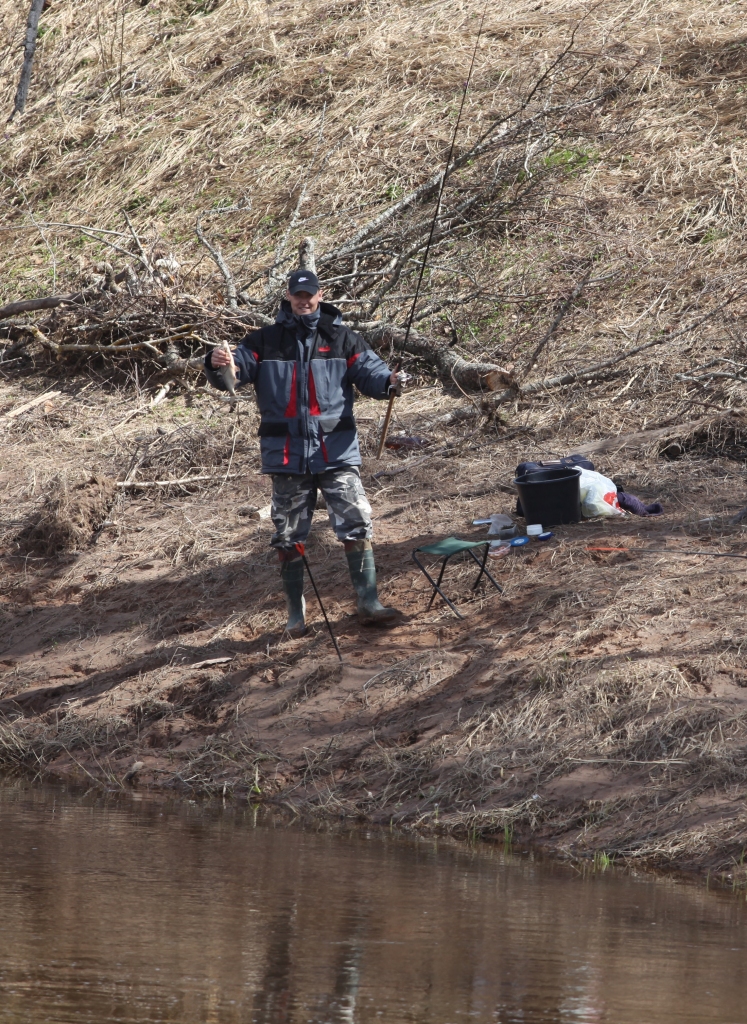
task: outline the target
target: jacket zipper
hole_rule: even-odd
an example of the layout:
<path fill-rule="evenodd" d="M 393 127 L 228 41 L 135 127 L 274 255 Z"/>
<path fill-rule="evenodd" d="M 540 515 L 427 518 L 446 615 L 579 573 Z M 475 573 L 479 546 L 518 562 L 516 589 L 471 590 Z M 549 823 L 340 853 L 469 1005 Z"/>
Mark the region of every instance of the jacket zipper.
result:
<path fill-rule="evenodd" d="M 303 396 L 303 404 L 305 424 L 304 453 L 304 462 L 303 471 L 308 473 L 311 469 L 310 463 L 311 443 L 310 395 L 309 382 L 310 366 L 317 335 L 316 331 L 311 342 L 308 361 L 304 361 L 306 346 L 305 342 L 299 343 L 301 352 Z"/>

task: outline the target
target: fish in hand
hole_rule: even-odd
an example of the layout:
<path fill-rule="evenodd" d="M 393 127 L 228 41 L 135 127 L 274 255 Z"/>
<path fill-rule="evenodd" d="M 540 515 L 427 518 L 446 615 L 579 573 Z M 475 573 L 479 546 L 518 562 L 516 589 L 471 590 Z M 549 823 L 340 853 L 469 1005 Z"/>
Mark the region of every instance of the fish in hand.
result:
<path fill-rule="evenodd" d="M 219 371 L 228 392 L 232 398 L 236 398 L 236 390 L 237 378 L 235 365 L 229 345 L 224 340 L 219 347 L 228 354 L 230 361 L 225 365 L 220 367 Z"/>

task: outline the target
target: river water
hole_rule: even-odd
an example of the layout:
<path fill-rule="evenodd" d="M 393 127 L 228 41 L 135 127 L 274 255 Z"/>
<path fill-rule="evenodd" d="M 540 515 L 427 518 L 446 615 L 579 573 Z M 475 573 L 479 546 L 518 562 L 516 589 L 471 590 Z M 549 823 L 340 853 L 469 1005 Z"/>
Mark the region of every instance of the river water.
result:
<path fill-rule="evenodd" d="M 461 1021 L 542 1024 L 744 1024 L 747 1020 L 747 920 L 744 900 L 679 883 L 610 871 L 582 876 L 574 870 L 493 849 L 367 833 L 337 835 L 259 818 L 256 812 L 146 799 L 139 802 L 11 782 L 0 786 L 0 1024 L 138 1022 L 297 1024 L 343 1022 L 457 1024 Z"/>

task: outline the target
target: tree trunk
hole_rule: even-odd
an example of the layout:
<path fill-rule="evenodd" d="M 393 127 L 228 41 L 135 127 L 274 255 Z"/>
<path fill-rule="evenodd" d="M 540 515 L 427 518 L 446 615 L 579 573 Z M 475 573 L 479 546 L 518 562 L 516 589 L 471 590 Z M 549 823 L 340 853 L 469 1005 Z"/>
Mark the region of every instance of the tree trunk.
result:
<path fill-rule="evenodd" d="M 316 274 L 315 243 L 314 238 L 307 236 L 302 241 L 299 247 L 299 261 L 298 270 L 307 270 Z"/>
<path fill-rule="evenodd" d="M 98 284 L 92 285 L 79 292 L 72 294 L 17 301 L 8 304 L 0 308 L 0 319 L 16 316 L 21 313 L 41 310 L 52 309 L 64 304 L 81 304 L 104 293 L 108 282 L 111 291 L 119 290 L 110 286 L 127 279 L 129 267 L 127 269 L 114 275 L 104 269 L 105 277 L 104 287 Z"/>
<path fill-rule="evenodd" d="M 28 18 L 24 48 L 24 61 L 14 103 L 14 108 L 9 118 L 9 123 L 13 119 L 16 113 L 23 113 L 28 96 L 31 78 L 33 62 L 36 48 L 38 31 L 38 24 L 45 0 L 32 0 Z"/>

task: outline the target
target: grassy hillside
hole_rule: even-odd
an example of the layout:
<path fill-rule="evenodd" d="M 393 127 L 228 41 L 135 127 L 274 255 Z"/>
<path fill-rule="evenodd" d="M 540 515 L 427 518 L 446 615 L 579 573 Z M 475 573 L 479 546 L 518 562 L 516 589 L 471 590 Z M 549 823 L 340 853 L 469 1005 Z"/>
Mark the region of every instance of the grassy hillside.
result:
<path fill-rule="evenodd" d="M 208 218 L 205 226 L 252 297 L 265 299 L 270 266 L 278 276 L 290 268 L 300 236 L 313 233 L 324 256 L 443 166 L 482 13 L 481 3 L 289 3 L 57 0 L 45 10 L 28 112 L 5 129 L 1 158 L 2 244 L 0 294 L 5 301 L 76 287 L 101 258 L 120 266 L 134 248 L 121 210 L 126 209 L 150 250 L 179 260 L 182 287 L 215 298 L 224 282 L 193 234 L 198 214 L 230 205 L 238 210 Z M 481 292 L 475 300 L 425 320 L 420 327 L 455 334 L 464 350 L 510 360 L 529 351 L 553 314 L 553 304 L 591 268 L 592 283 L 554 351 L 574 358 L 679 325 L 689 311 L 706 309 L 738 282 L 745 248 L 743 214 L 747 52 L 739 3 L 511 2 L 488 8 L 458 142 L 461 154 L 497 123 L 490 145 L 453 176 L 444 201 L 454 229 L 437 249 L 423 300 Z M 7 0 L 1 4 L 0 98 L 9 112 L 18 74 L 25 9 Z M 388 255 L 406 250 L 407 231 L 432 208 L 432 192 L 394 223 L 369 265 L 381 272 Z M 377 313 L 402 322 L 415 265 L 411 260 Z M 360 282 L 353 296 L 339 279 L 329 289 L 350 306 L 372 282 Z M 326 278 L 340 278 L 351 266 L 321 259 Z M 121 233 L 91 237 L 75 228 L 43 225 L 84 225 Z M 467 215 L 458 214 L 459 200 L 471 202 Z"/>

